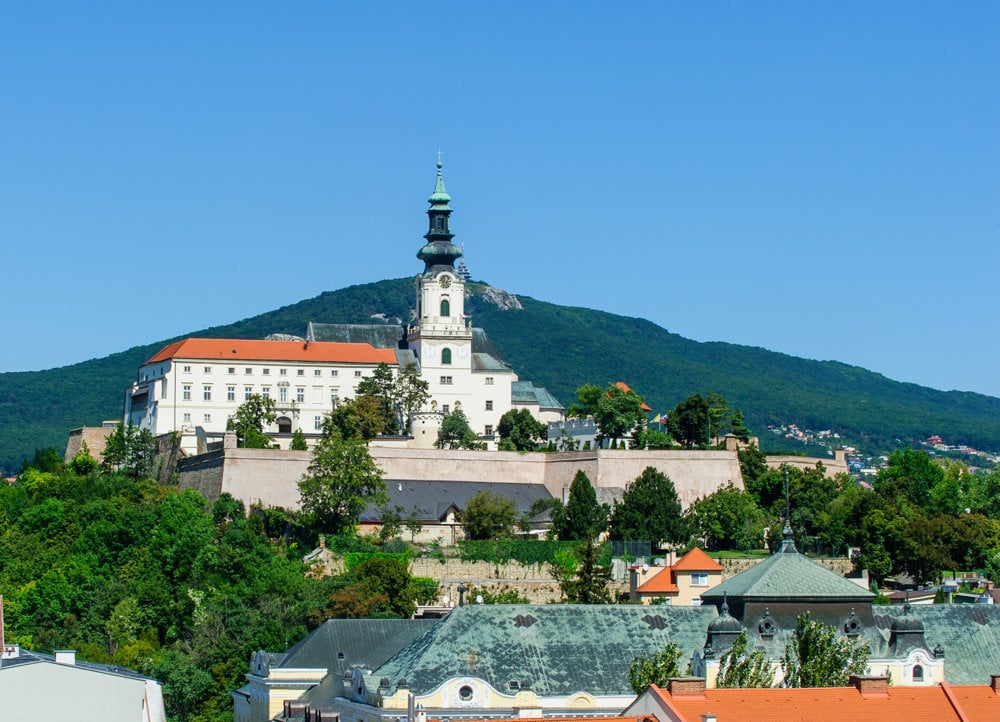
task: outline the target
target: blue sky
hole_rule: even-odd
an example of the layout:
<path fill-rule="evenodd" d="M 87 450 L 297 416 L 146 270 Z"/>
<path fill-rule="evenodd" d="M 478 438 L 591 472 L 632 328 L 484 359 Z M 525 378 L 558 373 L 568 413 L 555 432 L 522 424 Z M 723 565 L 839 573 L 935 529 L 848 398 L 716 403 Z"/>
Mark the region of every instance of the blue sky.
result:
<path fill-rule="evenodd" d="M 0 276 L 4 292 L 0 372 L 66 365 L 213 325 L 227 323 L 352 284 L 416 274 L 437 150 L 442 149 L 456 232 L 474 276 L 516 293 L 648 319 L 689 338 L 755 345 L 807 358 L 840 360 L 922 385 L 1000 395 L 996 279 L 1000 250 L 1000 3 L 449 3 L 52 3 L 0 5 Z"/>

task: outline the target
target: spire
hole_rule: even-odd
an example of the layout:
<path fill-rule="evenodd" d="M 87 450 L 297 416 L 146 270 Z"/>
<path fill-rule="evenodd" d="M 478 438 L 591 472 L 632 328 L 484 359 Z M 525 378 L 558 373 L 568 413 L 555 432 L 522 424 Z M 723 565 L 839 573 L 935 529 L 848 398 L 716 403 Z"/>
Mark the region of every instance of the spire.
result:
<path fill-rule="evenodd" d="M 783 540 L 779 553 L 798 553 L 794 543 L 793 532 L 790 522 L 790 503 L 788 470 L 786 465 L 784 471 L 784 477 L 786 504 L 784 525 L 782 530 Z"/>
<path fill-rule="evenodd" d="M 417 254 L 417 258 L 425 262 L 424 274 L 436 269 L 454 269 L 454 262 L 462 256 L 462 250 L 452 243 L 453 235 L 449 228 L 451 209 L 449 203 L 451 199 L 445 188 L 442 172 L 443 165 L 439 152 L 437 164 L 437 175 L 434 190 L 428 199 L 430 207 L 427 211 L 429 219 L 429 228 L 424 237 L 427 241 Z"/>

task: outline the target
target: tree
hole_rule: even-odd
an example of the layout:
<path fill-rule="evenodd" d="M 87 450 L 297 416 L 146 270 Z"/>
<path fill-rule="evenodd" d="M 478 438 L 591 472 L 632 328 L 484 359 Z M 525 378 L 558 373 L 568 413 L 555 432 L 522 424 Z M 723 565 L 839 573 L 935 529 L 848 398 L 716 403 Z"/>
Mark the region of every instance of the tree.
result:
<path fill-rule="evenodd" d="M 681 504 L 675 488 L 670 479 L 653 467 L 647 467 L 637 479 L 629 485 L 625 492 L 621 503 L 615 502 L 611 515 L 610 524 L 611 538 L 625 540 L 649 540 L 655 545 L 663 541 L 677 543 L 686 540 L 686 527 L 681 512 Z"/>
<path fill-rule="evenodd" d="M 321 425 L 324 436 L 331 436 L 335 431 L 342 439 L 362 439 L 366 441 L 385 432 L 385 418 L 383 414 L 382 406 L 378 399 L 369 394 L 361 394 L 355 400 L 348 399 L 341 402 L 328 414 L 324 418 Z"/>
<path fill-rule="evenodd" d="M 547 434 L 547 426 L 534 418 L 528 409 L 511 409 L 502 415 L 498 423 L 497 432 L 503 441 L 509 442 L 513 450 L 520 451 L 529 451 L 534 449 L 538 443 L 544 440 Z"/>
<path fill-rule="evenodd" d="M 393 557 L 371 557 L 347 574 L 347 585 L 333 594 L 323 616 L 337 618 L 410 618 L 416 609 L 416 600 L 419 595 L 418 585 L 413 585 L 413 579 L 404 565 Z"/>
<path fill-rule="evenodd" d="M 761 475 L 768 471 L 767 460 L 766 455 L 760 451 L 756 444 L 752 444 L 737 450 L 741 473 L 746 490 L 751 492 L 751 487 Z M 754 493 L 756 500 L 760 506 L 760 498 Z"/>
<path fill-rule="evenodd" d="M 380 363 L 374 370 L 371 376 L 365 378 L 358 384 L 356 391 L 358 395 L 367 395 L 377 400 L 383 423 L 382 433 L 394 433 L 398 426 L 398 418 L 395 395 L 396 383 L 395 375 L 391 367 L 385 363 Z"/>
<path fill-rule="evenodd" d="M 579 541 L 595 539 L 607 526 L 609 511 L 608 506 L 598 504 L 596 493 L 588 477 L 582 470 L 577 470 L 571 485 L 566 506 L 560 506 L 554 509 L 552 530 L 556 538 L 561 541 Z"/>
<path fill-rule="evenodd" d="M 797 616 L 796 628 L 786 646 L 782 662 L 784 673 L 784 685 L 791 687 L 830 687 L 847 686 L 850 676 L 863 674 L 867 668 L 869 648 L 863 639 L 852 640 L 840 636 L 835 628 L 812 618 L 808 611 Z"/>
<path fill-rule="evenodd" d="M 633 659 L 630 665 L 628 674 L 629 684 L 635 694 L 642 694 L 650 685 L 655 684 L 659 687 L 666 689 L 671 678 L 679 676 L 680 672 L 679 662 L 681 655 L 681 650 L 675 642 L 668 642 L 663 649 L 648 658 L 643 654 Z"/>
<path fill-rule="evenodd" d="M 485 443 L 481 442 L 471 428 L 467 419 L 461 409 L 457 409 L 444 416 L 438 438 L 438 447 L 453 449 L 473 449 L 480 450 L 485 449 Z"/>
<path fill-rule="evenodd" d="M 402 506 L 397 505 L 393 508 L 385 507 L 381 508 L 380 513 L 382 522 L 379 531 L 379 539 L 384 544 L 388 541 L 397 537 L 402 527 L 402 517 L 401 515 L 404 510 Z"/>
<path fill-rule="evenodd" d="M 708 432 L 710 437 L 721 438 L 729 428 L 730 414 L 730 409 L 727 401 L 722 395 L 712 392 L 708 392 L 705 398 L 708 408 L 709 425 Z"/>
<path fill-rule="evenodd" d="M 716 688 L 771 688 L 774 684 L 774 671 L 763 649 L 758 649 L 748 652 L 748 640 L 746 631 L 742 631 L 734 641 L 732 647 L 720 657 L 720 669 L 716 684 Z"/>
<path fill-rule="evenodd" d="M 733 413 L 730 422 L 730 432 L 740 440 L 745 443 L 749 443 L 750 439 L 750 430 L 745 426 L 742 411 L 737 408 Z"/>
<path fill-rule="evenodd" d="M 316 524 L 321 530 L 335 534 L 340 534 L 354 530 L 359 514 L 370 504 L 385 504 L 388 500 L 381 472 L 369 454 L 364 439 L 343 439 L 336 433 L 321 439 L 314 448 L 312 460 L 305 474 L 299 482 L 302 509 L 314 519 Z"/>
<path fill-rule="evenodd" d="M 126 427 L 122 422 L 118 424 L 113 432 L 108 436 L 104 453 L 103 467 L 108 470 L 119 470 L 132 479 L 146 478 L 151 472 L 155 455 L 155 441 L 149 429 L 139 429 L 130 422 Z"/>
<path fill-rule="evenodd" d="M 577 569 L 569 573 L 556 569 L 563 598 L 567 603 L 588 604 L 606 604 L 612 601 L 609 588 L 611 580 L 611 567 L 599 563 L 598 555 L 599 551 L 597 544 L 589 538 L 579 548 L 578 552 L 580 559 Z"/>
<path fill-rule="evenodd" d="M 410 512 L 405 521 L 405 525 L 411 536 L 411 542 L 415 542 L 415 537 L 423 530 L 423 525 L 416 508 L 413 508 Z"/>
<path fill-rule="evenodd" d="M 308 450 L 308 444 L 304 433 L 300 428 L 296 428 L 293 433 L 290 445 L 291 450 L 303 451 Z"/>
<path fill-rule="evenodd" d="M 265 425 L 272 423 L 276 420 L 274 399 L 264 397 L 258 394 L 253 394 L 239 406 L 230 422 L 232 429 L 237 434 L 237 446 L 243 448 L 271 448 L 271 443 L 270 439 L 264 432 Z"/>
<path fill-rule="evenodd" d="M 619 439 L 630 434 L 645 423 L 645 414 L 642 397 L 622 384 L 610 383 L 603 389 L 589 383 L 576 389 L 577 402 L 571 403 L 566 415 L 572 417 L 592 417 L 598 428 L 598 444 L 610 439 L 610 448 L 617 448 Z"/>
<path fill-rule="evenodd" d="M 462 512 L 461 519 L 468 538 L 474 540 L 506 538 L 512 537 L 516 521 L 516 505 L 514 501 L 499 493 L 495 494 L 488 491 L 481 491 L 470 498 Z"/>
<path fill-rule="evenodd" d="M 415 363 L 409 362 L 398 375 L 394 389 L 394 402 L 399 410 L 402 417 L 400 425 L 404 431 L 409 432 L 413 413 L 420 410 L 429 399 L 429 385 L 427 381 L 421 378 L 420 373 Z"/>
<path fill-rule="evenodd" d="M 763 545 L 763 532 L 767 525 L 767 520 L 764 514 L 758 507 L 751 495 L 730 483 L 725 487 L 720 488 L 711 494 L 695 501 L 688 510 L 691 532 L 702 537 L 709 550 L 735 550 L 746 551 L 759 548 Z"/>
<path fill-rule="evenodd" d="M 708 401 L 699 394 L 695 394 L 679 403 L 672 411 L 668 412 L 667 429 L 676 442 L 687 448 L 707 448 L 709 441 L 710 407 Z"/>

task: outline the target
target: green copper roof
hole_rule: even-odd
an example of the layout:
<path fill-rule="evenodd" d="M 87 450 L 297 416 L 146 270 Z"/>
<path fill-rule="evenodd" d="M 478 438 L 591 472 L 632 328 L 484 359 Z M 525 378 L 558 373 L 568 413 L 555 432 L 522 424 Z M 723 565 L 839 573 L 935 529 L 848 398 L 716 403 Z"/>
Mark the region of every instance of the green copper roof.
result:
<path fill-rule="evenodd" d="M 447 205 L 451 199 L 446 191 L 442 173 L 443 165 L 439 158 L 437 165 L 437 177 L 434 190 L 430 197 L 428 198 L 428 202 L 433 205 L 439 204 L 443 204 Z"/>
<path fill-rule="evenodd" d="M 597 695 L 632 695 L 628 682 L 628 665 L 636 655 L 658 653 L 669 640 L 677 643 L 682 651 L 682 668 L 704 641 L 706 629 L 717 613 L 714 607 L 654 607 L 633 605 L 471 605 L 454 609 L 443 621 L 370 675 L 372 681 L 387 677 L 393 692 L 400 678 L 406 680 L 413 694 L 427 694 L 449 679 L 462 676 L 477 676 L 504 693 L 510 681 L 527 682 L 540 696 L 565 695 L 582 691 Z"/>
<path fill-rule="evenodd" d="M 757 601 L 765 602 L 814 600 L 828 602 L 850 602 L 860 604 L 871 601 L 875 596 L 872 592 L 833 572 L 797 552 L 788 529 L 781 550 L 765 560 L 714 587 L 701 595 L 705 603 L 720 604 L 725 594 L 731 602 Z"/>

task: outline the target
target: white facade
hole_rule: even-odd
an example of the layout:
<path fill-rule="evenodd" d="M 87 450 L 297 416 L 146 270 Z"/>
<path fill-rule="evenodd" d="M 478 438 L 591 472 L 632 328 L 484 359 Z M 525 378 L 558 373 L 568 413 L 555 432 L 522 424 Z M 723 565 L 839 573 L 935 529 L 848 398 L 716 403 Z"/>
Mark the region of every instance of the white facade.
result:
<path fill-rule="evenodd" d="M 395 355 L 390 351 L 367 348 L 358 353 L 357 344 L 304 343 L 291 341 L 251 341 L 220 339 L 188 339 L 167 347 L 140 367 L 137 380 L 125 393 L 125 420 L 156 435 L 174 432 L 193 434 L 199 427 L 210 440 L 222 439 L 228 422 L 240 405 L 255 394 L 274 400 L 277 420 L 264 431 L 270 434 L 288 436 L 298 428 L 307 434 L 318 434 L 322 416 L 330 412 L 338 400 L 355 397 L 357 385 L 372 373 L 381 361 L 395 366 Z M 338 360 L 338 356 L 368 359 L 364 361 Z M 228 357 L 219 358 L 219 353 L 228 353 Z"/>

